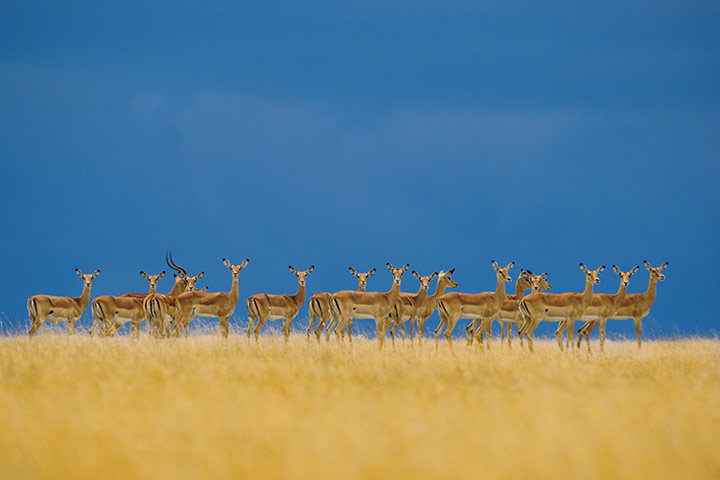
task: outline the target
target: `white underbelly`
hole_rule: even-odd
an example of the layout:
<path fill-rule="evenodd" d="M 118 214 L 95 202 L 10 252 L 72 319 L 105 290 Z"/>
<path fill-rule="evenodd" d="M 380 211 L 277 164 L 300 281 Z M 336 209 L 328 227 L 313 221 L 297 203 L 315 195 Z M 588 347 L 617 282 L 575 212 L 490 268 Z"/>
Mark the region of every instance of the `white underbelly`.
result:
<path fill-rule="evenodd" d="M 566 321 L 567 319 L 566 317 L 554 316 L 552 316 L 546 315 L 543 320 L 546 321 L 553 322 L 557 322 Z"/>
<path fill-rule="evenodd" d="M 285 317 L 281 315 L 277 314 L 270 314 L 267 316 L 267 320 L 276 320 L 285 319 Z"/>
<path fill-rule="evenodd" d="M 113 319 L 114 323 L 117 325 L 121 326 L 128 322 L 133 320 L 132 318 L 128 318 L 119 316 L 120 315 L 115 315 Z"/>
<path fill-rule="evenodd" d="M 351 316 L 352 318 L 357 319 L 375 319 L 375 316 L 368 314 L 353 312 Z"/>
<path fill-rule="evenodd" d="M 594 315 L 584 315 L 578 320 L 583 321 L 598 321 L 602 319 L 600 316 Z"/>
<path fill-rule="evenodd" d="M 481 318 L 481 315 L 477 314 L 469 313 L 462 313 L 461 316 L 461 318 L 465 319 L 469 319 L 476 320 Z"/>
<path fill-rule="evenodd" d="M 46 321 L 52 323 L 58 323 L 66 321 L 68 321 L 68 318 L 64 317 L 54 316 L 53 314 L 49 314 L 46 318 Z"/>
<path fill-rule="evenodd" d="M 614 320 L 630 320 L 634 318 L 630 316 L 612 316 L 608 318 Z"/>
<path fill-rule="evenodd" d="M 197 316 L 205 318 L 216 318 L 217 316 L 217 315 L 209 313 L 196 313 Z"/>

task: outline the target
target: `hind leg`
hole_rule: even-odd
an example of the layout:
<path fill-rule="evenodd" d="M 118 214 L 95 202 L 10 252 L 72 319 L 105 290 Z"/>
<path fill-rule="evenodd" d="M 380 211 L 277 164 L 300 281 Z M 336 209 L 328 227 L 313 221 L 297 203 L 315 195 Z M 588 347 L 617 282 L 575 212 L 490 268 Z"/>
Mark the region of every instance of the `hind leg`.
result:
<path fill-rule="evenodd" d="M 29 330 L 29 337 L 32 338 L 43 322 L 41 321 L 34 321 L 31 325 L 31 326 Z"/>
<path fill-rule="evenodd" d="M 255 320 L 256 322 L 256 317 L 249 315 L 248 318 L 248 322 L 247 336 L 249 340 L 250 338 L 254 328 Z"/>
<path fill-rule="evenodd" d="M 641 327 L 642 317 L 635 317 L 634 320 L 634 324 L 636 331 L 638 342 L 638 348 L 641 348 Z"/>
<path fill-rule="evenodd" d="M 67 331 L 68 335 L 74 335 L 76 327 L 76 318 L 75 320 L 71 319 L 68 319 L 67 327 Z"/>
<path fill-rule="evenodd" d="M 219 323 L 221 334 L 222 337 L 226 340 L 228 339 L 229 327 L 229 314 L 228 316 L 222 317 L 219 318 Z M 186 335 L 186 339 L 187 337 L 187 331 L 189 327 L 189 325 L 185 327 Z"/>

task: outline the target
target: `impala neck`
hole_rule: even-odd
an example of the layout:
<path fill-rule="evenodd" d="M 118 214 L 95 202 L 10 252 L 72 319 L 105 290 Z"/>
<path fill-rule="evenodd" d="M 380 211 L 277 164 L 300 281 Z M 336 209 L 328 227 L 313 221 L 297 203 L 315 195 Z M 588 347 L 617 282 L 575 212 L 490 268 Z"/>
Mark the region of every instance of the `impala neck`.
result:
<path fill-rule="evenodd" d="M 358 287 L 358 291 L 360 292 L 364 292 L 366 291 L 366 287 L 363 283 L 359 281 Z"/>
<path fill-rule="evenodd" d="M 239 276 L 237 277 L 233 276 L 231 287 L 231 289 L 229 293 L 229 295 L 232 301 L 236 303 L 239 298 Z"/>
<path fill-rule="evenodd" d="M 593 283 L 591 279 L 586 277 L 586 281 L 585 288 L 582 295 L 582 304 L 586 307 L 591 304 L 592 299 L 593 287 Z"/>
<path fill-rule="evenodd" d="M 182 279 L 178 279 L 171 290 L 168 294 L 168 295 L 173 296 L 177 296 L 184 292 L 186 290 L 185 289 L 182 285 Z"/>
<path fill-rule="evenodd" d="M 527 287 L 523 287 L 523 284 L 521 280 L 522 278 L 523 277 L 519 276 L 516 282 L 515 297 L 516 298 L 522 298 L 523 294 Z"/>
<path fill-rule="evenodd" d="M 84 284 L 84 287 L 81 295 L 78 299 L 80 306 L 83 310 L 86 308 L 89 303 L 90 298 L 91 286 L 88 286 Z"/>
<path fill-rule="evenodd" d="M 614 298 L 614 302 L 616 305 L 620 305 L 625 299 L 627 291 L 627 285 L 623 285 L 622 281 L 620 287 Z"/>
<path fill-rule="evenodd" d="M 400 289 L 400 285 L 396 284 L 393 279 L 393 284 L 391 289 L 387 294 L 391 304 L 395 304 L 397 301 L 399 297 Z"/>
<path fill-rule="evenodd" d="M 436 290 L 433 295 L 430 296 L 426 298 L 428 298 L 434 303 L 439 297 L 443 295 L 448 284 L 444 281 L 438 281 L 438 283 L 436 287 Z"/>
<path fill-rule="evenodd" d="M 654 275 L 650 275 L 650 278 L 647 291 L 643 294 L 644 300 L 650 304 L 653 304 L 656 294 L 656 289 L 657 279 L 654 279 Z"/>
<path fill-rule="evenodd" d="M 505 282 L 499 274 L 497 277 L 497 286 L 495 294 L 495 304 L 501 307 L 504 301 L 505 297 Z"/>
<path fill-rule="evenodd" d="M 428 289 L 427 289 L 422 286 L 421 286 L 419 290 L 414 296 L 415 302 L 416 300 L 416 305 L 418 305 L 422 303 L 426 298 Z"/>
<path fill-rule="evenodd" d="M 292 296 L 296 304 L 297 305 L 301 305 L 304 303 L 306 294 L 306 290 L 305 286 L 298 283 L 298 289 L 295 295 Z"/>
<path fill-rule="evenodd" d="M 150 285 L 149 290 L 149 294 L 155 294 L 157 291 L 157 286 L 156 284 L 154 285 Z"/>

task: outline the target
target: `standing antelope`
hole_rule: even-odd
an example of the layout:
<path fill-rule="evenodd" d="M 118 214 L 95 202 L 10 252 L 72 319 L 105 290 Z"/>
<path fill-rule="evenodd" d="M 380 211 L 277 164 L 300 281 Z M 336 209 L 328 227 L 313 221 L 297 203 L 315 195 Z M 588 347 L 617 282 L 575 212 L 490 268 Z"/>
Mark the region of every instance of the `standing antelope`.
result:
<path fill-rule="evenodd" d="M 639 294 L 627 294 L 614 313 L 608 318 L 614 320 L 620 320 L 633 319 L 638 339 L 638 348 L 641 348 L 641 323 L 643 318 L 648 314 L 656 295 L 656 286 L 657 282 L 666 279 L 662 271 L 668 266 L 668 262 L 663 263 L 660 267 L 651 267 L 646 260 L 643 263 L 650 273 L 648 288 L 646 292 Z M 597 326 L 597 322 L 583 325 L 580 330 L 587 338 L 592 330 Z M 604 336 L 601 324 L 601 350 L 602 348 L 602 340 Z"/>
<path fill-rule="evenodd" d="M 514 266 L 514 262 L 510 262 L 506 267 L 501 267 L 493 260 L 492 265 L 496 272 L 497 280 L 496 292 L 484 292 L 472 294 L 453 292 L 444 295 L 436 302 L 441 321 L 435 331 L 436 344 L 438 343 L 441 330 L 446 326 L 444 334 L 449 346 L 452 347 L 451 334 L 458 320 L 462 318 L 468 318 L 472 320 L 471 324 L 466 328 L 466 335 L 470 344 L 470 337 L 475 326 L 480 321 L 490 321 L 502 307 L 505 296 L 505 283 L 512 281 L 507 272 Z"/>
<path fill-rule="evenodd" d="M 76 269 L 76 274 L 83 279 L 84 285 L 82 293 L 80 297 L 36 295 L 29 297 L 27 303 L 28 310 L 31 322 L 31 326 L 29 330 L 29 336 L 31 339 L 41 325 L 45 322 L 57 323 L 67 321 L 67 334 L 73 334 L 75 330 L 75 323 L 82 315 L 89 302 L 92 282 L 100 273 L 99 269 L 91 274 L 83 274 L 80 269 Z"/>
<path fill-rule="evenodd" d="M 375 319 L 379 345 L 382 350 L 385 338 L 385 333 L 389 325 L 388 318 L 399 297 L 401 283 L 403 275 L 410 265 L 406 264 L 401 268 L 394 268 L 388 261 L 386 265 L 393 275 L 393 284 L 389 292 L 358 292 L 347 290 L 337 292 L 331 295 L 329 303 L 334 317 L 338 323 L 338 328 L 342 329 L 347 324 L 351 324 L 352 319 Z M 348 340 L 352 341 L 351 335 Z"/>
<path fill-rule="evenodd" d="M 322 331 L 327 325 L 326 340 L 328 340 L 333 327 L 332 316 L 328 302 L 331 294 L 327 292 L 321 292 L 312 296 L 309 301 L 309 325 L 307 331 L 307 337 L 309 338 L 314 325 L 317 318 L 320 318 L 320 322 L 315 330 L 315 334 L 318 342 Z M 366 273 L 358 273 L 353 267 L 349 267 L 350 273 L 358 279 L 358 291 L 366 291 L 367 278 L 373 275 L 376 271 L 375 267 Z"/>
<path fill-rule="evenodd" d="M 105 295 L 97 297 L 92 303 L 93 325 L 89 333 L 92 337 L 97 328 L 101 326 L 99 334 L 113 336 L 126 322 L 131 322 L 131 336 L 139 338 L 141 322 L 146 318 L 143 306 L 143 300 L 147 295 L 156 293 L 158 280 L 164 276 L 166 272 L 162 271 L 157 275 L 149 275 L 141 270 L 140 275 L 149 281 L 149 292 L 145 294 L 139 294 L 132 293 L 115 296 Z M 175 288 L 178 287 L 178 281 Z"/>
<path fill-rule="evenodd" d="M 155 293 L 149 294 L 143 299 L 143 307 L 148 323 L 148 330 L 151 335 L 158 337 L 169 336 L 170 330 L 170 324 L 177 316 L 177 310 L 176 297 L 186 291 L 190 285 L 189 277 L 185 269 L 175 264 L 170 253 L 168 259 L 168 254 L 166 254 L 166 262 L 168 266 L 178 272 L 174 277 L 176 282 L 173 288 L 167 295 L 163 295 Z M 203 271 L 192 279 L 193 286 L 197 279 L 203 275 Z"/>
<path fill-rule="evenodd" d="M 178 311 L 172 333 L 178 335 L 185 328 L 186 335 L 191 320 L 196 316 L 214 318 L 218 318 L 222 337 L 227 339 L 230 317 L 234 311 L 239 297 L 239 272 L 249 264 L 249 259 L 245 259 L 240 265 L 233 265 L 227 259 L 223 259 L 223 264 L 232 271 L 232 282 L 230 292 L 202 292 L 196 291 L 186 292 L 176 297 L 175 301 Z"/>
<path fill-rule="evenodd" d="M 411 326 L 415 319 L 418 308 L 421 307 L 427 296 L 430 281 L 436 277 L 439 273 L 435 272 L 429 276 L 420 276 L 416 271 L 412 271 L 413 276 L 421 282 L 419 290 L 416 294 L 400 293 L 399 298 L 392 316 L 394 318 L 393 325 L 390 329 L 390 334 L 394 348 L 395 342 L 395 332 L 398 326 L 401 326 L 403 343 L 405 339 L 405 327 L 404 322 L 409 320 Z"/>
<path fill-rule="evenodd" d="M 585 322 L 584 326 L 590 323 L 599 322 L 601 326 L 600 335 L 600 346 L 602 352 L 605 338 L 605 327 L 607 319 L 614 314 L 625 299 L 627 287 L 629 283 L 630 276 L 640 268 L 636 266 L 630 272 L 621 272 L 616 265 L 612 265 L 613 270 L 620 276 L 621 280 L 619 289 L 616 294 L 594 293 L 590 304 L 585 310 L 583 314 L 578 320 Z M 556 331 L 556 335 L 562 336 L 563 331 L 567 328 L 567 321 L 560 322 Z M 577 348 L 580 348 L 580 344 L 583 336 L 580 332 L 582 328 L 578 331 Z M 588 349 L 590 352 L 589 331 L 586 338 Z"/>
<path fill-rule="evenodd" d="M 254 329 L 254 335 L 257 343 L 259 334 L 266 320 L 283 320 L 283 331 L 285 342 L 289 341 L 291 327 L 293 319 L 297 316 L 300 308 L 304 303 L 306 292 L 305 284 L 307 275 L 313 271 L 315 265 L 311 265 L 306 271 L 298 271 L 291 265 L 289 268 L 291 272 L 297 276 L 298 284 L 298 289 L 295 295 L 278 294 L 278 295 L 261 293 L 253 295 L 247 299 L 247 305 L 249 322 L 247 334 L 249 339 L 256 320 L 257 324 Z"/>
<path fill-rule="evenodd" d="M 497 314 L 494 319 L 501 323 L 501 341 L 504 341 L 506 326 L 507 324 L 507 333 L 508 345 L 511 346 L 512 332 L 513 324 L 517 330 L 522 323 L 522 316 L 519 310 L 519 302 L 524 296 L 524 291 L 531 288 L 533 292 L 551 289 L 551 285 L 546 281 L 547 273 L 540 275 L 535 275 L 530 270 L 522 271 L 516 282 L 516 293 L 512 295 L 506 295 L 502 308 Z M 474 337 L 481 337 L 477 340 L 482 344 L 484 331 L 489 326 L 483 323 L 475 330 Z M 521 343 L 523 338 L 520 338 Z"/>
<path fill-rule="evenodd" d="M 567 342 L 569 346 L 574 339 L 574 322 L 581 317 L 586 309 L 591 303 L 593 294 L 593 286 L 599 283 L 598 275 L 606 268 L 602 266 L 595 270 L 589 270 L 581 263 L 580 268 L 586 276 L 585 288 L 582 293 L 570 292 L 559 294 L 540 292 L 533 292 L 522 299 L 519 303 L 520 310 L 524 319 L 524 323 L 520 330 L 520 335 L 524 334 L 529 344 L 529 348 L 533 350 L 532 334 L 541 321 L 561 322 L 566 321 L 570 330 Z M 556 333 L 558 344 L 561 350 L 563 349 L 561 334 Z"/>
<path fill-rule="evenodd" d="M 438 282 L 434 294 L 430 296 L 426 296 L 423 302 L 416 309 L 416 313 L 418 333 L 418 341 L 421 345 L 424 337 L 424 331 L 425 323 L 435 310 L 439 298 L 443 296 L 447 287 L 456 288 L 458 285 L 451 277 L 455 270 L 454 268 L 445 273 L 442 269 L 438 274 Z M 411 342 L 413 339 L 413 323 L 411 320 L 410 327 L 410 334 Z"/>

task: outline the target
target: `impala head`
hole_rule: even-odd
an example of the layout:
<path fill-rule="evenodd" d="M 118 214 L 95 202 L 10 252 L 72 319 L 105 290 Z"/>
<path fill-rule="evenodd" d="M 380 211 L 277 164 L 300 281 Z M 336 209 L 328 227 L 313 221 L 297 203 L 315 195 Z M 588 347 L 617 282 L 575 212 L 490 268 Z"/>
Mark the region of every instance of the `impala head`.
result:
<path fill-rule="evenodd" d="M 454 272 L 455 268 L 454 268 L 446 272 L 442 269 L 438 274 L 438 284 L 444 282 L 448 287 L 452 288 L 456 288 L 459 284 L 453 280 L 451 276 Z"/>
<path fill-rule="evenodd" d="M 76 268 L 76 274 L 81 277 L 83 278 L 84 284 L 86 287 L 90 287 L 94 278 L 99 275 L 100 271 L 99 269 L 94 272 L 91 274 L 84 274 L 81 270 Z"/>
<path fill-rule="evenodd" d="M 372 276 L 376 271 L 375 267 L 366 273 L 358 273 L 353 267 L 349 267 L 351 274 L 357 278 L 359 283 L 359 289 L 365 290 L 366 286 L 368 277 Z"/>
<path fill-rule="evenodd" d="M 175 285 L 181 285 L 184 291 L 187 290 L 188 284 L 187 277 L 176 274 L 172 275 L 174 276 Z"/>
<path fill-rule="evenodd" d="M 493 259 L 492 265 L 495 270 L 497 274 L 499 279 L 503 280 L 506 283 L 510 282 L 511 278 L 508 273 L 510 269 L 512 269 L 514 265 L 514 262 L 510 262 L 506 267 L 500 267 Z"/>
<path fill-rule="evenodd" d="M 394 285 L 401 285 L 402 276 L 407 269 L 409 268 L 409 264 L 405 264 L 402 268 L 395 268 L 388 262 L 386 265 L 388 269 L 392 272 Z"/>
<path fill-rule="evenodd" d="M 298 279 L 298 282 L 300 286 L 305 286 L 306 280 L 306 276 L 314 270 L 314 265 L 311 265 L 307 270 L 303 271 L 297 271 L 291 264 L 289 267 L 290 271 L 296 275 Z"/>
<path fill-rule="evenodd" d="M 590 270 L 585 267 L 581 262 L 579 265 L 581 270 L 586 274 L 586 279 L 594 284 L 599 284 L 600 281 L 598 275 L 605 269 L 604 265 L 595 270 Z"/>
<path fill-rule="evenodd" d="M 417 272 L 413 270 L 412 272 L 413 276 L 421 282 L 421 290 L 427 291 L 429 287 L 429 284 L 431 280 L 438 276 L 438 272 L 435 272 L 429 276 L 422 276 Z"/>
<path fill-rule="evenodd" d="M 650 273 L 652 278 L 656 281 L 661 281 L 665 279 L 665 275 L 661 273 L 668 265 L 668 262 L 664 262 L 661 266 L 657 267 L 651 267 L 648 262 L 644 259 L 644 264 Z"/>
<path fill-rule="evenodd" d="M 141 276 L 149 281 L 149 286 L 151 291 L 154 292 L 157 290 L 157 286 L 158 280 L 164 276 L 166 272 L 165 271 L 161 271 L 158 275 L 149 275 L 145 272 L 144 271 L 140 271 Z"/>
<path fill-rule="evenodd" d="M 535 275 L 529 270 L 526 271 L 521 269 L 521 272 L 517 279 L 517 283 L 523 290 L 526 289 L 533 288 L 533 282 Z"/>
<path fill-rule="evenodd" d="M 619 275 L 621 279 L 621 286 L 626 287 L 628 286 L 630 277 L 639 270 L 639 266 L 635 266 L 634 268 L 627 272 L 623 272 L 619 270 L 619 268 L 615 265 L 613 265 L 613 269 L 615 273 Z"/>
<path fill-rule="evenodd" d="M 552 286 L 547 282 L 547 272 L 545 272 L 541 275 L 535 275 L 531 273 L 532 277 L 532 292 L 536 292 L 544 290 L 551 290 Z"/>
<path fill-rule="evenodd" d="M 200 273 L 194 276 L 188 276 L 186 277 L 187 283 L 187 290 L 190 291 L 197 291 L 196 285 L 196 281 L 200 279 L 204 274 L 204 271 L 201 271 Z"/>
<path fill-rule="evenodd" d="M 238 279 L 240 271 L 248 265 L 250 259 L 245 259 L 242 263 L 238 265 L 234 265 L 230 263 L 227 259 L 223 258 L 223 264 L 232 271 L 232 275 L 233 279 Z"/>

